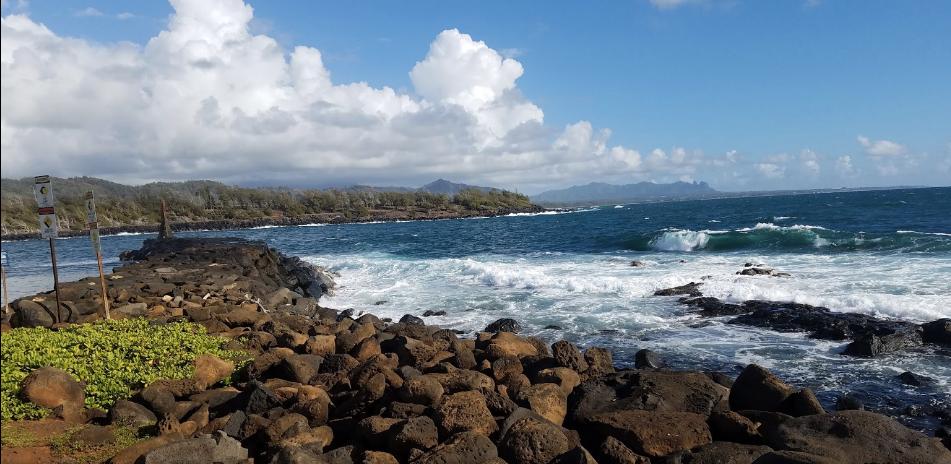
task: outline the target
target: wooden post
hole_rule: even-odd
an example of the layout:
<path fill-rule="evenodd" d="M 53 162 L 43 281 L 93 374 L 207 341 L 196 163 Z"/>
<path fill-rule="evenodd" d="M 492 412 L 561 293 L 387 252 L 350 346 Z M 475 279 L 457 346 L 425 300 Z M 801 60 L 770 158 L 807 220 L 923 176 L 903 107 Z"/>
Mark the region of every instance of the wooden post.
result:
<path fill-rule="evenodd" d="M 55 239 L 58 235 L 58 222 L 54 207 L 55 201 L 50 176 L 45 175 L 43 176 L 38 176 L 34 178 L 34 196 L 36 200 L 39 219 L 40 237 L 49 239 L 52 266 L 54 282 L 54 290 L 56 298 L 56 323 L 62 322 L 62 316 L 59 289 L 59 285 Z"/>
<path fill-rule="evenodd" d="M 173 234 L 171 228 L 171 226 L 168 220 L 168 212 L 166 202 L 163 198 L 161 201 L 161 224 L 159 232 L 159 239 L 169 239 L 173 238 Z"/>
<path fill-rule="evenodd" d="M 4 299 L 4 311 L 6 314 L 10 314 L 9 299 L 6 276 L 5 271 L 5 266 L 0 262 L 0 280 L 2 280 L 2 288 Z"/>
<path fill-rule="evenodd" d="M 110 301 L 108 295 L 105 277 L 104 276 L 103 265 L 100 248 L 97 245 L 96 250 L 98 268 L 100 280 L 101 293 L 103 302 L 103 306 L 106 320 L 111 319 L 110 310 Z"/>
<path fill-rule="evenodd" d="M 92 243 L 96 256 L 100 282 L 101 295 L 105 319 L 111 319 L 110 310 L 110 301 L 108 297 L 106 282 L 104 275 L 100 239 L 96 209 L 94 195 L 94 191 L 87 191 L 85 195 L 87 214 L 87 225 Z"/>
<path fill-rule="evenodd" d="M 49 240 L 54 283 L 54 290 L 56 297 L 56 319 L 57 323 L 62 322 L 62 318 L 59 289 L 59 284 L 57 264 L 57 258 L 55 244 L 55 239 L 51 237 Z"/>

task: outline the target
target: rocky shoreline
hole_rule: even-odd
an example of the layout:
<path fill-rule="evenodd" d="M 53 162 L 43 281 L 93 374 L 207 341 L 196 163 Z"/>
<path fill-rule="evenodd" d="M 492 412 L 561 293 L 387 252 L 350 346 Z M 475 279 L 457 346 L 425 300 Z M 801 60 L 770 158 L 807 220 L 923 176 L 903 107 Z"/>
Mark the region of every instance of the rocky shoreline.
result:
<path fill-rule="evenodd" d="M 260 242 L 221 238 L 150 240 L 111 275 L 109 293 L 115 317 L 147 317 L 157 324 L 180 320 L 194 321 L 254 356 L 241 368 L 217 358 L 199 357 L 193 378 L 153 382 L 106 411 L 89 410 L 74 398 L 60 402 L 55 412 L 67 420 L 101 428 L 131 423 L 151 428 L 156 436 L 128 447 L 110 460 L 114 463 L 399 463 L 731 463 L 951 463 L 950 413 L 934 438 L 912 430 L 886 416 L 863 410 L 825 411 L 810 390 L 793 387 L 758 365 L 748 365 L 736 379 L 723 373 L 667 370 L 656 355 L 646 350 L 636 353 L 633 369 L 618 369 L 608 349 L 594 347 L 583 350 L 565 340 L 549 345 L 536 338 L 517 335 L 517 321 L 501 320 L 472 335 L 425 324 L 423 319 L 410 313 L 396 322 L 319 306 L 319 297 L 333 290 L 333 276 L 296 258 L 283 256 Z M 61 286 L 67 323 L 97 320 L 101 303 L 92 278 Z M 14 301 L 15 313 L 3 326 L 55 326 L 51 293 Z M 41 377 L 53 390 L 76 391 L 75 380 L 41 368 L 31 382 Z M 699 303 L 699 286 L 659 293 L 673 295 L 686 290 L 687 302 L 715 316 L 722 302 Z M 749 305 L 744 312 L 752 315 L 765 308 Z"/>
<path fill-rule="evenodd" d="M 298 226 L 313 224 L 352 224 L 374 222 L 425 221 L 503 216 L 514 213 L 537 213 L 546 209 L 534 205 L 532 208 L 512 210 L 507 209 L 478 211 L 423 213 L 407 211 L 389 211 L 361 217 L 355 217 L 342 214 L 314 214 L 290 217 L 270 218 L 272 217 L 241 220 L 180 221 L 171 223 L 171 228 L 174 232 L 235 230 L 268 227 Z M 137 224 L 113 227 L 102 227 L 99 232 L 103 235 L 113 235 L 123 233 L 137 234 L 142 233 L 154 233 L 158 230 L 159 224 Z M 36 239 L 38 231 L 2 234 L 0 238 L 5 241 Z M 59 231 L 60 237 L 71 237 L 88 235 L 88 230 L 76 230 L 68 229 Z"/>

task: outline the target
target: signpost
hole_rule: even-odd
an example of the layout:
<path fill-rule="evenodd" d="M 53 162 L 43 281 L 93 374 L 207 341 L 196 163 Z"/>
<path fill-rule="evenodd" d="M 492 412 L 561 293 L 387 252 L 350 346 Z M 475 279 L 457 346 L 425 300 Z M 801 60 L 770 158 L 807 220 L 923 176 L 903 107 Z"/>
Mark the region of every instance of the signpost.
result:
<path fill-rule="evenodd" d="M 96 255 L 100 281 L 101 294 L 105 318 L 110 320 L 110 304 L 107 292 L 106 281 L 104 275 L 100 240 L 94 195 L 94 191 L 87 191 L 85 195 L 85 199 L 87 214 L 87 224 L 94 250 Z"/>
<path fill-rule="evenodd" d="M 5 270 L 8 265 L 8 258 L 6 252 L 0 252 L 0 280 L 2 280 L 2 288 L 4 300 L 4 313 L 9 315 L 10 311 L 8 297 L 8 293 L 6 277 Z"/>
<path fill-rule="evenodd" d="M 62 322 L 59 288 L 59 284 L 55 243 L 55 239 L 58 235 L 58 224 L 54 208 L 54 199 L 50 176 L 46 175 L 42 176 L 38 176 L 34 178 L 34 195 L 37 203 L 39 220 L 39 226 L 41 237 L 49 240 L 50 251 L 54 282 L 54 291 L 56 295 L 56 322 Z"/>

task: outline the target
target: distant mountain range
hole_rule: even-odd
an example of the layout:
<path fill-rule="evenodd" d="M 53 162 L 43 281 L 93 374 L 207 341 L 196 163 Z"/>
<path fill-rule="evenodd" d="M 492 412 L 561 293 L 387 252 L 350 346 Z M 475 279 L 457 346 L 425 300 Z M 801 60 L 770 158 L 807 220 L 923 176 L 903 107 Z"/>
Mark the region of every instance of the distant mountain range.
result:
<path fill-rule="evenodd" d="M 593 182 L 588 184 L 569 187 L 564 189 L 547 191 L 531 197 L 532 202 L 545 205 L 568 205 L 621 203 L 647 200 L 670 199 L 700 197 L 718 193 L 705 182 L 677 182 L 666 184 L 647 182 L 619 185 Z"/>
<path fill-rule="evenodd" d="M 385 186 L 354 185 L 341 189 L 347 191 L 364 191 L 387 192 L 399 192 L 403 193 L 410 192 L 425 192 L 437 194 L 443 194 L 451 196 L 468 189 L 474 189 L 484 192 L 499 191 L 501 190 L 489 187 L 476 186 L 462 183 L 455 183 L 441 178 L 417 188 L 407 187 Z"/>

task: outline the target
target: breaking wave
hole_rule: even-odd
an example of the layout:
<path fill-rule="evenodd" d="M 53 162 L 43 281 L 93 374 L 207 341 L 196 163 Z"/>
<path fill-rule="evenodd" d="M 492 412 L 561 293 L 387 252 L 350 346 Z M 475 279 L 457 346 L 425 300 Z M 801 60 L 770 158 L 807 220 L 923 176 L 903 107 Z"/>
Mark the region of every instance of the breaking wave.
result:
<path fill-rule="evenodd" d="M 891 234 L 837 231 L 814 225 L 801 225 L 781 226 L 771 223 L 758 223 L 753 226 L 724 231 L 719 230 L 664 229 L 648 234 L 639 234 L 625 239 L 622 244 L 625 249 L 641 251 L 710 251 L 761 250 L 816 252 L 857 251 L 946 252 L 951 250 L 951 234 L 941 233 L 929 233 L 901 230 Z"/>

